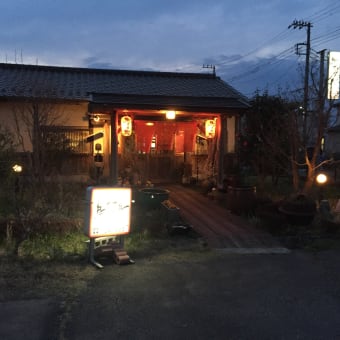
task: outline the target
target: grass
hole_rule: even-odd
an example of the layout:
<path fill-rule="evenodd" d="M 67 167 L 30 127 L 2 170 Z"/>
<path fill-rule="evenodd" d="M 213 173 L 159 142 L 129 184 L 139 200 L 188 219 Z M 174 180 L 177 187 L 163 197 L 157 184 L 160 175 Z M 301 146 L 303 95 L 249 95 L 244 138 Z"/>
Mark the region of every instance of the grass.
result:
<path fill-rule="evenodd" d="M 68 300 L 86 288 L 87 282 L 97 274 L 96 270 L 87 263 L 85 237 L 82 232 L 82 221 L 85 192 L 84 185 L 55 183 L 45 185 L 39 193 L 36 187 L 31 187 L 26 183 L 22 191 L 15 195 L 9 181 L 1 184 L 0 193 L 0 300 L 26 299 L 58 296 L 63 300 Z"/>
<path fill-rule="evenodd" d="M 31 258 L 37 260 L 61 260 L 65 259 L 69 260 L 73 258 L 75 259 L 84 258 L 84 254 L 86 253 L 86 243 L 87 237 L 79 232 L 69 232 L 65 234 L 39 234 L 23 242 L 19 250 L 19 256 L 23 258 Z"/>
<path fill-rule="evenodd" d="M 17 255 L 13 254 L 13 245 L 15 242 L 9 237 L 3 240 L 0 246 L 0 271 L 1 275 L 0 286 L 0 301 L 23 299 L 28 299 L 59 296 L 60 299 L 68 299 L 79 294 L 82 290 L 86 288 L 87 282 L 93 278 L 96 274 L 96 270 L 88 264 L 86 256 L 86 246 L 85 242 L 86 238 L 80 231 L 75 231 L 64 234 L 53 232 L 31 236 L 20 244 Z"/>
<path fill-rule="evenodd" d="M 0 301 L 27 299 L 54 297 L 59 296 L 60 299 L 67 299 L 78 294 L 86 288 L 87 282 L 93 278 L 96 274 L 96 270 L 90 266 L 84 261 L 73 262 L 41 261 L 25 258 L 13 258 L 0 256 L 0 270 L 1 274 L 0 287 Z"/>

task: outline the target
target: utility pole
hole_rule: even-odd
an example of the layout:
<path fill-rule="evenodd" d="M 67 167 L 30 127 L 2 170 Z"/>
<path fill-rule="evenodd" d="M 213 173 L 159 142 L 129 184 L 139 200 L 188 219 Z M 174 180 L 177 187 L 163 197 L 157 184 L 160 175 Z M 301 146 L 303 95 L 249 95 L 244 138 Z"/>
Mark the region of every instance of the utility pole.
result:
<path fill-rule="evenodd" d="M 319 152 L 323 153 L 324 151 L 324 141 L 323 134 L 324 136 L 324 131 L 328 123 L 328 118 L 326 114 L 326 117 L 324 112 L 325 100 L 325 88 L 327 88 L 326 84 L 324 64 L 325 60 L 325 55 L 326 49 L 322 49 L 324 50 L 319 51 L 320 57 L 319 83 L 318 102 L 318 112 L 317 114 L 319 122 L 318 125 L 318 139 L 317 141 L 319 145 L 320 150 Z"/>
<path fill-rule="evenodd" d="M 212 65 L 206 64 L 208 65 L 203 64 L 202 68 L 205 69 L 210 69 L 214 70 L 212 71 L 214 76 L 216 76 L 216 70 L 215 65 L 210 64 Z"/>
<path fill-rule="evenodd" d="M 325 81 L 326 83 L 325 76 L 324 63 L 325 59 L 325 55 L 326 49 L 322 49 L 324 50 L 319 51 L 320 57 L 320 65 L 319 84 L 319 108 L 320 112 L 323 112 L 324 108 L 325 98 Z"/>
<path fill-rule="evenodd" d="M 310 52 L 311 48 L 310 43 L 311 29 L 312 25 L 311 22 L 308 22 L 300 20 L 299 21 L 295 20 L 294 19 L 293 23 L 288 26 L 288 28 L 301 29 L 305 27 L 307 28 L 307 32 L 306 51 L 305 55 L 306 55 L 305 67 L 304 86 L 304 99 L 303 104 L 304 108 L 303 119 L 303 137 L 305 143 L 306 141 L 306 127 L 307 121 L 306 123 L 306 118 L 308 111 L 308 107 L 309 85 L 309 70 Z"/>

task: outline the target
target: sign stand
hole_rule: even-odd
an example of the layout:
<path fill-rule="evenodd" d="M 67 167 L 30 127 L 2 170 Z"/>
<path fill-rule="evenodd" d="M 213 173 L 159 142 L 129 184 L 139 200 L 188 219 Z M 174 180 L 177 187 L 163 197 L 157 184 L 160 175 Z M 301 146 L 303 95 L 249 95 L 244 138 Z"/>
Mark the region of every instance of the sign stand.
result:
<path fill-rule="evenodd" d="M 95 260 L 94 256 L 95 242 L 95 238 L 90 238 L 89 247 L 89 262 L 91 263 L 96 267 L 100 269 L 104 268 L 104 266 Z"/>
<path fill-rule="evenodd" d="M 124 249 L 124 242 L 123 235 L 127 234 L 130 230 L 131 208 L 131 189 L 125 188 L 99 187 L 89 187 L 87 190 L 87 207 L 85 217 L 85 227 L 84 232 L 90 238 L 89 243 L 89 262 L 101 270 L 104 266 L 94 259 L 97 256 L 112 255 L 115 262 L 120 265 L 125 264 L 130 264 L 134 263 Z"/>
<path fill-rule="evenodd" d="M 103 256 L 107 254 L 113 256 L 113 260 L 119 265 L 129 264 L 133 264 L 135 263 L 126 252 L 123 247 L 124 241 L 121 235 L 118 242 L 111 238 L 90 238 L 89 243 L 88 241 L 89 247 L 89 262 L 99 269 L 101 269 L 105 267 L 95 259 L 95 257 L 101 255 Z"/>

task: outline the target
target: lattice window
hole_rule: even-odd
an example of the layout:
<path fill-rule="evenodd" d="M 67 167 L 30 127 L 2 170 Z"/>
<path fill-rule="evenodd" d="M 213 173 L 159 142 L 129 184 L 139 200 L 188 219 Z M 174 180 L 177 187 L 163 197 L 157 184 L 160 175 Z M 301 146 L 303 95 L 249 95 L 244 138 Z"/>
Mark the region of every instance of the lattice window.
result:
<path fill-rule="evenodd" d="M 55 126 L 43 126 L 41 130 L 42 130 L 42 134 L 43 140 L 47 149 L 51 149 L 61 151 L 77 154 L 90 154 L 90 144 L 86 142 L 86 138 L 90 133 L 88 128 L 84 127 Z"/>

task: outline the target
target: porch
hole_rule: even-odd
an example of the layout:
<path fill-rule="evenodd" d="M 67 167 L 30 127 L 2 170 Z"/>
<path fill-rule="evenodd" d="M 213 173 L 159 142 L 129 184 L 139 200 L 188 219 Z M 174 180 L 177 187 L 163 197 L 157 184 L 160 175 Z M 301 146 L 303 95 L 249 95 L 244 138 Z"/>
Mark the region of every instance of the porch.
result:
<path fill-rule="evenodd" d="M 236 127 L 236 118 L 216 115 L 213 121 L 216 126 L 216 131 L 213 136 L 208 133 L 206 127 L 207 115 L 201 114 L 195 117 L 187 113 L 185 116 L 187 121 L 181 119 L 167 120 L 156 120 L 155 116 L 148 120 L 144 120 L 139 116 L 135 116 L 132 133 L 129 137 L 118 134 L 118 177 L 124 183 L 132 185 L 144 185 L 149 182 L 154 183 L 178 183 L 187 184 L 198 183 L 208 180 L 213 180 L 219 185 L 223 185 L 224 179 L 234 171 L 237 163 L 236 143 L 235 139 Z"/>
<path fill-rule="evenodd" d="M 270 235 L 257 229 L 245 219 L 232 214 L 224 207 L 217 202 L 198 192 L 186 186 L 173 184 L 168 184 L 161 187 L 170 191 L 169 198 L 180 210 L 181 215 L 186 222 L 190 224 L 195 231 L 207 242 L 208 246 L 213 248 L 222 249 L 227 252 L 238 253 L 254 253 L 258 254 L 265 253 L 286 253 L 289 251 L 282 246 Z"/>

